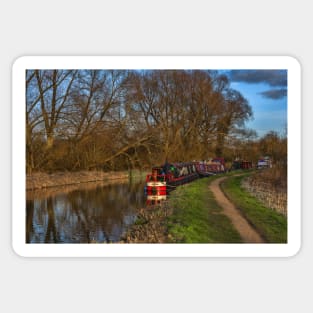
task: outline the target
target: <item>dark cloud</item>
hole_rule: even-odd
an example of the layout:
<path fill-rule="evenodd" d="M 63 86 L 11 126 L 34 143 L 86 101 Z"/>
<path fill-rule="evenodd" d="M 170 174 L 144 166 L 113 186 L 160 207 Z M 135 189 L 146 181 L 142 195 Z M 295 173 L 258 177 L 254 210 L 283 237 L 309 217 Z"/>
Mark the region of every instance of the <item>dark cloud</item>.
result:
<path fill-rule="evenodd" d="M 265 91 L 260 93 L 263 97 L 272 99 L 277 100 L 277 99 L 281 99 L 287 96 L 287 89 L 270 89 L 272 90 Z"/>
<path fill-rule="evenodd" d="M 287 87 L 287 70 L 230 70 L 229 75 L 230 79 L 234 82 L 257 83 L 264 83 L 270 85 L 268 86 L 277 87 Z"/>

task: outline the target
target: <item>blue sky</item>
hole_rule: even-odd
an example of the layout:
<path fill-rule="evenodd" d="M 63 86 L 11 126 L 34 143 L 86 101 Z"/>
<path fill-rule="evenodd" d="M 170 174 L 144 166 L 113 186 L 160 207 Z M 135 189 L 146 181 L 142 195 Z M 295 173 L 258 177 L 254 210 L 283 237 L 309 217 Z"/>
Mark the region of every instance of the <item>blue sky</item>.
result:
<path fill-rule="evenodd" d="M 246 123 L 247 128 L 250 128 L 256 130 L 258 135 L 262 136 L 266 133 L 272 130 L 276 131 L 280 134 L 284 134 L 287 123 L 287 70 L 225 70 L 220 72 L 222 72 L 228 76 L 231 82 L 231 87 L 239 91 L 248 101 L 251 107 L 252 107 L 254 119 Z"/>

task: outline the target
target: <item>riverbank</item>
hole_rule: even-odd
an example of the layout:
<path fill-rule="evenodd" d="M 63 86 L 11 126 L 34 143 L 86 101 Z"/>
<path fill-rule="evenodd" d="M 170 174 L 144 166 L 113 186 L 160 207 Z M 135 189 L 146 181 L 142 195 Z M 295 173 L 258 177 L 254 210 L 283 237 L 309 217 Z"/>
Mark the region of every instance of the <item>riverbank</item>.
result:
<path fill-rule="evenodd" d="M 173 209 L 169 207 L 169 203 L 165 201 L 160 204 L 146 208 L 140 209 L 137 215 L 137 218 L 135 222 L 127 232 L 121 239 L 120 243 L 166 243 L 170 242 L 170 238 L 168 232 L 168 220 L 173 213 Z"/>
<path fill-rule="evenodd" d="M 121 242 L 128 243 L 241 243 L 242 239 L 228 218 L 222 214 L 222 208 L 219 207 L 212 193 L 208 187 L 210 183 L 224 175 L 211 176 L 213 177 L 199 179 L 191 183 L 180 186 L 171 192 L 167 200 L 157 205 L 148 207 L 140 210 L 137 216 L 137 220 L 128 231 Z"/>
<path fill-rule="evenodd" d="M 135 170 L 131 172 L 126 171 L 114 172 L 91 171 L 69 172 L 58 172 L 50 174 L 46 173 L 34 173 L 30 175 L 26 175 L 26 189 L 27 191 L 47 188 L 65 186 L 84 183 L 95 182 L 110 182 L 124 180 L 137 177 L 144 177 L 146 173 L 138 170 Z"/>
<path fill-rule="evenodd" d="M 135 223 L 125 236 L 122 242 L 129 243 L 235 243 L 252 242 L 283 243 L 287 242 L 287 219 L 282 215 L 259 203 L 258 200 L 242 187 L 241 183 L 244 177 L 248 177 L 254 172 L 241 171 L 237 171 L 223 175 L 218 175 L 200 179 L 188 184 L 180 186 L 170 193 L 168 199 L 160 204 L 140 210 Z M 224 192 L 233 206 L 233 213 L 239 218 L 244 218 L 250 229 L 246 233 L 253 231 L 260 235 L 260 240 L 249 240 L 241 234 L 245 231 L 239 230 L 234 222 L 226 213 L 225 208 L 220 203 L 214 190 L 210 187 L 217 184 L 216 188 L 220 189 L 219 181 L 222 177 L 224 180 L 222 184 Z M 243 176 L 234 176 L 239 174 L 243 174 Z"/>

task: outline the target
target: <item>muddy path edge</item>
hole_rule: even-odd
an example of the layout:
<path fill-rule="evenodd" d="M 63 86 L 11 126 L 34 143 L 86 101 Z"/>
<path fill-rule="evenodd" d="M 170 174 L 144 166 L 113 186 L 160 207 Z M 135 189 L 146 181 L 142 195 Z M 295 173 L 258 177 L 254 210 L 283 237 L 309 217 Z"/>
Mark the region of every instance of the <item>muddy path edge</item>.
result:
<path fill-rule="evenodd" d="M 241 213 L 229 199 L 225 195 L 222 190 L 220 186 L 221 182 L 228 178 L 226 177 L 222 177 L 217 179 L 210 183 L 209 187 L 213 194 L 217 202 L 222 209 L 221 213 L 227 216 L 231 221 L 236 229 L 239 233 L 244 243 L 265 243 L 264 239 L 261 236 L 242 215 Z"/>

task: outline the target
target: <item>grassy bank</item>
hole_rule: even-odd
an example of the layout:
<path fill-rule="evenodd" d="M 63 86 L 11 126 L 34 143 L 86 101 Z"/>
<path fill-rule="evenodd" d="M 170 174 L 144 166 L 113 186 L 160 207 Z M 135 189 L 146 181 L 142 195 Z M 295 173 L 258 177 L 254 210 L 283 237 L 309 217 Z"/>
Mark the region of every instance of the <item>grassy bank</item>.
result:
<path fill-rule="evenodd" d="M 131 179 L 140 178 L 144 178 L 147 173 L 137 170 L 130 171 L 110 172 L 96 171 L 90 171 L 68 172 L 58 172 L 49 174 L 47 173 L 35 173 L 26 176 L 26 190 L 35 190 L 37 189 L 54 187 L 72 185 L 84 183 L 95 182 L 108 182 Z"/>
<path fill-rule="evenodd" d="M 258 200 L 252 196 L 241 187 L 241 182 L 245 175 L 243 176 L 231 177 L 221 184 L 223 191 L 226 195 L 242 213 L 245 217 L 265 239 L 267 242 L 274 243 L 287 243 L 287 219 L 282 215 L 266 207 Z"/>
<path fill-rule="evenodd" d="M 200 179 L 186 185 L 181 186 L 172 192 L 169 198 L 169 205 L 173 210 L 173 214 L 168 217 L 168 237 L 170 242 L 187 243 L 238 243 L 242 242 L 239 234 L 234 228 L 229 219 L 221 213 L 221 209 L 216 202 L 213 195 L 208 187 L 210 182 L 219 176 Z"/>

